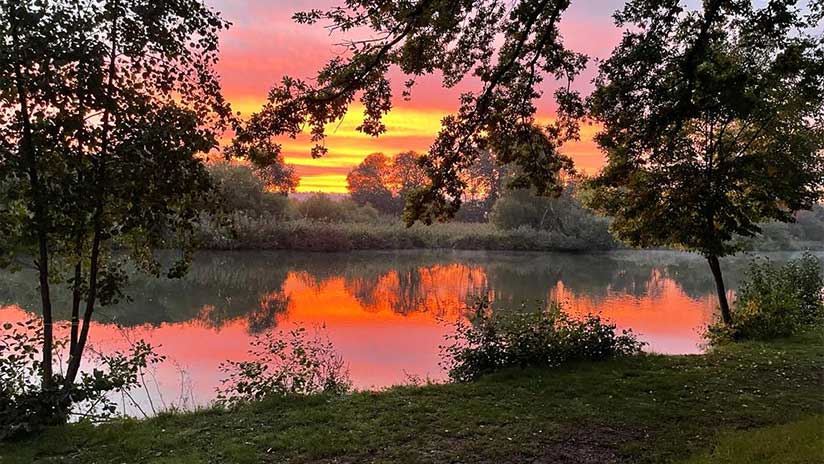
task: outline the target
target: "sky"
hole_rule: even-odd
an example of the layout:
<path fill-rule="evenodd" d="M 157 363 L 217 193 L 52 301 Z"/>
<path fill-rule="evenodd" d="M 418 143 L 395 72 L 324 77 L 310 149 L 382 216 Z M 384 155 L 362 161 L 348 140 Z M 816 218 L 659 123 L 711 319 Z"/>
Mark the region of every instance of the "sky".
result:
<path fill-rule="evenodd" d="M 296 11 L 339 5 L 342 0 L 205 0 L 233 24 L 222 36 L 220 64 L 216 67 L 221 77 L 224 94 L 235 110 L 247 115 L 257 110 L 265 100 L 268 90 L 285 75 L 309 80 L 329 59 L 343 51 L 337 44 L 343 37 L 331 34 L 320 25 L 298 25 L 290 19 Z M 438 77 L 419 79 L 410 101 L 403 101 L 397 87 L 394 110 L 384 119 L 389 131 L 376 139 L 354 130 L 360 124 L 362 109 L 355 105 L 340 124 L 330 128 L 326 144 L 330 154 L 315 160 L 310 157 L 311 142 L 305 137 L 281 140 L 286 162 L 295 166 L 301 181 L 298 191 L 346 192 L 346 173 L 370 153 L 381 152 L 389 154 L 410 150 L 425 153 L 437 134 L 441 118 L 457 109 L 459 94 L 467 89 L 467 84 L 451 89 L 443 89 Z M 620 38 L 621 32 L 612 23 L 612 13 L 623 4 L 623 0 L 588 0 L 574 3 L 562 21 L 561 28 L 567 47 L 597 59 L 607 57 Z M 565 146 L 565 151 L 576 161 L 577 168 L 592 174 L 603 164 L 603 157 L 591 140 L 597 128 L 586 126 L 582 128 L 582 140 Z M 539 120 L 549 120 L 553 114 L 551 96 L 554 86 L 551 82 L 546 85 L 546 96 L 538 102 Z M 575 82 L 575 87 L 584 91 L 589 89 L 595 73 L 595 63 L 591 60 L 589 69 Z M 393 82 L 399 85 L 404 81 L 399 75 Z"/>

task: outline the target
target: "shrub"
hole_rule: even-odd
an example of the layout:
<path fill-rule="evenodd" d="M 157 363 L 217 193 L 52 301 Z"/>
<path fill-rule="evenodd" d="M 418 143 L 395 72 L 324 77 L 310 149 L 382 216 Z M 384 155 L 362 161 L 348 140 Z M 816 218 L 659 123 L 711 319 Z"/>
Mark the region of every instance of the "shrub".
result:
<path fill-rule="evenodd" d="M 127 396 L 129 391 L 141 385 L 143 373 L 149 366 L 162 362 L 165 358 L 157 354 L 152 346 L 142 341 L 136 342 L 127 353 L 98 354 L 95 363 L 97 367 L 88 372 L 82 372 L 80 382 L 76 383 L 69 392 L 44 390 L 41 384 L 42 374 L 40 356 L 43 339 L 42 324 L 34 319 L 29 321 L 3 324 L 0 336 L 0 441 L 39 431 L 47 426 L 63 424 L 72 416 L 85 420 L 98 422 L 110 419 L 117 411 L 117 404 L 109 398 L 112 393 L 121 393 Z M 65 346 L 66 340 L 56 340 L 55 349 Z M 59 385 L 63 380 L 60 375 L 55 375 L 54 382 Z"/>
<path fill-rule="evenodd" d="M 609 231 L 609 219 L 598 216 L 583 206 L 576 196 L 576 186 L 570 183 L 559 198 L 540 197 L 534 195 L 528 190 L 515 190 L 509 192 L 497 200 L 492 209 L 490 220 L 500 230 L 513 230 L 525 227 L 557 234 L 587 243 L 598 249 L 615 247 L 616 242 Z"/>
<path fill-rule="evenodd" d="M 284 217 L 287 213 L 288 202 L 286 194 L 268 191 L 266 182 L 251 165 L 235 164 L 227 162 L 217 162 L 208 165 L 209 173 L 216 187 L 222 209 L 229 213 L 242 212 L 255 216 L 266 215 L 272 215 L 278 217 Z"/>
<path fill-rule="evenodd" d="M 231 406 L 246 402 L 262 400 L 270 396 L 327 394 L 341 395 L 352 389 L 348 369 L 330 341 L 318 332 L 309 337 L 305 328 L 300 327 L 287 333 L 269 333 L 257 337 L 251 342 L 250 361 L 227 361 L 220 366 L 221 370 L 228 375 L 217 389 L 217 404 Z"/>
<path fill-rule="evenodd" d="M 594 361 L 639 354 L 644 343 L 638 341 L 630 330 L 617 335 L 615 325 L 605 323 L 597 316 L 592 314 L 580 319 L 569 317 L 558 303 L 553 304 L 549 310 L 536 312 L 500 313 L 491 312 L 489 301 L 484 299 L 476 303 L 470 323 L 457 323 L 455 334 L 448 337 L 452 344 L 442 347 L 442 356 L 450 378 L 457 382 L 469 382 L 486 374 L 510 367 L 557 367 L 573 361 Z"/>
<path fill-rule="evenodd" d="M 299 216 L 305 219 L 326 222 L 352 222 L 356 223 L 365 222 L 371 222 L 375 221 L 379 218 L 380 214 L 376 209 L 369 205 L 360 206 L 351 199 L 346 199 L 337 201 L 322 193 L 316 193 L 301 201 L 295 201 L 294 206 Z"/>
<path fill-rule="evenodd" d="M 816 257 L 806 252 L 801 258 L 790 261 L 781 267 L 764 258 L 756 259 L 750 265 L 732 308 L 732 324 L 726 325 L 720 321 L 708 327 L 707 336 L 712 343 L 755 339 L 762 340 L 790 336 L 824 320 L 824 304 L 822 298 L 823 283 L 821 266 Z"/>

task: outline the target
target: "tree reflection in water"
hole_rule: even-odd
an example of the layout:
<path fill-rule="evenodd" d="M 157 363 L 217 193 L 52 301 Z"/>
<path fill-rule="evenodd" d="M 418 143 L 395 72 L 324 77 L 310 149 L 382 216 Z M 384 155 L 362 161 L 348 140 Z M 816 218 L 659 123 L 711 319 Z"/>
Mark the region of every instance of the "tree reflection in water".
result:
<path fill-rule="evenodd" d="M 357 387 L 382 386 L 404 380 L 406 373 L 439 378 L 438 349 L 449 324 L 441 324 L 462 317 L 467 304 L 479 296 L 489 296 L 495 308 L 539 308 L 548 301 L 561 301 L 574 314 L 597 312 L 622 328 L 633 328 L 657 352 L 693 352 L 698 350 L 699 332 L 714 310 L 713 283 L 700 256 L 668 252 L 623 252 L 604 254 L 576 254 L 422 251 L 398 252 L 366 252 L 322 254 L 278 252 L 239 252 L 203 253 L 196 256 L 190 273 L 182 280 L 157 280 L 135 277 L 128 290 L 131 301 L 103 309 L 92 334 L 97 343 L 117 346 L 117 331 L 113 322 L 134 332 L 132 338 L 144 338 L 164 348 L 164 354 L 192 370 L 199 398 L 209 398 L 218 379 L 217 365 L 224 359 L 242 359 L 252 335 L 288 328 L 294 324 L 325 324 L 333 341 L 349 364 Z M 0 306 L 13 305 L 37 313 L 38 292 L 26 270 L 16 274 L 0 274 Z M 741 257 L 723 263 L 733 291 L 747 258 Z M 65 290 L 55 297 L 60 318 L 67 319 L 70 297 Z M 3 319 L 25 317 L 19 310 L 0 310 Z M 790 254 L 773 255 L 777 261 L 789 258 Z"/>

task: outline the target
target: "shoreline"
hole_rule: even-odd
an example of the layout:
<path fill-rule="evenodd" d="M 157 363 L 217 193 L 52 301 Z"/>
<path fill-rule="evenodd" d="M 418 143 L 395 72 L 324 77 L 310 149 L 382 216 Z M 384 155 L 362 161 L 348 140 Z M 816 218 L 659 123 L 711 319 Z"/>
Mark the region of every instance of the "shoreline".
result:
<path fill-rule="evenodd" d="M 493 374 L 473 383 L 395 387 L 381 392 L 360 392 L 339 397 L 322 396 L 266 399 L 228 411 L 214 407 L 191 413 L 170 413 L 146 420 L 121 420 L 104 425 L 73 424 L 62 429 L 51 429 L 38 438 L 0 445 L 4 463 L 43 462 L 235 462 L 496 462 L 504 464 L 542 459 L 546 462 L 676 462 L 709 452 L 732 430 L 757 430 L 824 415 L 824 397 L 819 390 L 824 377 L 824 334 L 819 330 L 801 336 L 770 342 L 752 342 L 719 347 L 705 354 L 669 356 L 649 355 L 600 362 L 578 363 L 558 369 L 516 369 Z"/>

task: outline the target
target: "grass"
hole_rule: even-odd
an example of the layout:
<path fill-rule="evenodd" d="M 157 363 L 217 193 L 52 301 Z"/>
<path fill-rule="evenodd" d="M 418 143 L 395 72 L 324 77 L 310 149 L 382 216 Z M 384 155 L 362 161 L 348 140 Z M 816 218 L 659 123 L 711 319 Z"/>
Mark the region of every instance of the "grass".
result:
<path fill-rule="evenodd" d="M 774 342 L 754 342 L 722 347 L 704 356 L 646 356 L 574 365 L 554 370 L 511 370 L 486 377 L 475 383 L 396 388 L 376 393 L 366 392 L 340 397 L 276 398 L 230 411 L 211 409 L 189 414 L 170 414 L 144 421 L 128 420 L 98 427 L 82 424 L 48 430 L 44 435 L 0 446 L 0 463 L 234 463 L 329 462 L 426 463 L 459 462 L 504 464 L 526 462 L 581 463 L 623 462 L 630 463 L 679 462 L 698 455 L 698 464 L 742 447 L 750 450 L 757 443 L 789 437 L 800 443 L 813 434 L 821 419 L 807 419 L 824 414 L 824 333 L 818 332 Z M 806 463 L 807 446 L 784 446 L 778 448 Z M 715 448 L 715 454 L 700 456 Z"/>
<path fill-rule="evenodd" d="M 787 424 L 753 430 L 732 432 L 723 435 L 714 450 L 684 462 L 684 464 L 751 464 L 760 463 L 783 464 L 800 464 L 824 462 L 824 416 L 820 415 Z"/>
<path fill-rule="evenodd" d="M 303 219 L 285 221 L 270 217 L 257 218 L 244 215 L 236 215 L 230 228 L 216 228 L 207 222 L 202 223 L 197 238 L 202 249 L 223 250 L 251 249 L 321 251 L 375 250 L 388 249 L 452 249 L 475 250 L 552 251 L 585 251 L 615 249 L 618 245 L 613 241 L 602 243 L 587 236 L 569 236 L 559 232 L 521 228 L 513 230 L 502 230 L 489 223 L 466 223 L 454 222 L 427 226 L 420 224 L 408 228 L 398 220 L 367 222 L 328 222 Z"/>

